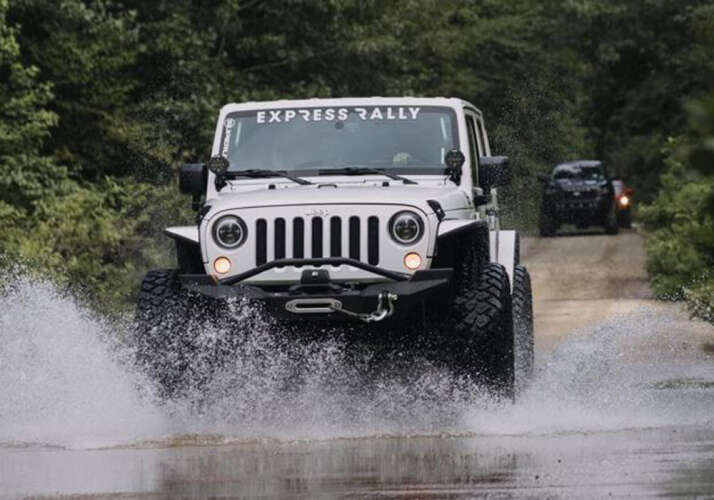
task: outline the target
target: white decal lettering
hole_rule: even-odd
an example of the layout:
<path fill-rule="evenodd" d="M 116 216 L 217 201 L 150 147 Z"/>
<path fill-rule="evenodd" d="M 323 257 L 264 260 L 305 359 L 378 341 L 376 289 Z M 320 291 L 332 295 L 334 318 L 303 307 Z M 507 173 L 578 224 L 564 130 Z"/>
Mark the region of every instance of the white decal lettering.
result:
<path fill-rule="evenodd" d="M 225 157 L 227 157 L 231 138 L 231 129 L 226 129 L 226 131 L 223 143 L 222 154 Z"/>
<path fill-rule="evenodd" d="M 364 107 L 346 108 L 317 108 L 299 109 L 258 111 L 256 115 L 256 123 L 287 123 L 299 117 L 306 122 L 332 121 L 334 120 L 345 121 L 349 119 L 350 113 L 354 112 L 360 120 L 416 120 L 421 111 L 421 107 L 390 106 L 375 107 L 370 110 Z M 234 118 L 226 118 L 224 125 L 226 130 L 233 128 L 236 122 Z"/>

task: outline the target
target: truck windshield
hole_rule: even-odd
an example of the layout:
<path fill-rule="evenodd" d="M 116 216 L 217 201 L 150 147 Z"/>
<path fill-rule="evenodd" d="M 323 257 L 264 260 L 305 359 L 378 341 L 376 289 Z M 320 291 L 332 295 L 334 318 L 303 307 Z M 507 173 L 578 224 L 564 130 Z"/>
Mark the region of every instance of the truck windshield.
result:
<path fill-rule="evenodd" d="M 604 179 L 604 174 L 601 166 L 562 166 L 556 168 L 553 174 L 554 179 L 559 180 L 565 179 L 582 180 L 600 180 Z"/>
<path fill-rule="evenodd" d="M 229 113 L 224 121 L 221 140 L 221 154 L 230 161 L 229 171 L 252 169 L 283 170 L 298 175 L 329 175 L 329 168 L 342 169 L 346 167 L 371 167 L 406 174 L 441 174 L 445 173 L 444 156 L 450 149 L 459 149 L 455 111 L 447 107 L 427 106 L 387 105 L 358 107 L 319 107 L 263 110 Z"/>

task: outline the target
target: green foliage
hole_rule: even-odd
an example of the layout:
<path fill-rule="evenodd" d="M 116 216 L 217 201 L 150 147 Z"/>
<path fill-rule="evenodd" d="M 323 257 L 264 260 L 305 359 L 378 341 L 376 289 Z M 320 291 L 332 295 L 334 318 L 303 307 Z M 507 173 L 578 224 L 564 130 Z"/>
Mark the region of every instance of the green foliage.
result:
<path fill-rule="evenodd" d="M 119 181 L 109 178 L 89 187 L 74 186 L 70 191 L 57 196 L 47 195 L 37 204 L 35 212 L 31 216 L 0 202 L 0 231 L 4 236 L 1 249 L 9 262 L 22 264 L 25 268 L 46 276 L 52 276 L 59 282 L 66 282 L 89 292 L 96 306 L 106 311 L 118 310 L 132 300 L 134 289 L 148 267 L 170 267 L 172 246 L 161 236 L 160 227 L 188 219 L 188 214 L 177 213 L 172 207 L 178 206 L 180 202 L 173 186 L 157 187 L 127 180 Z"/>
<path fill-rule="evenodd" d="M 712 202 L 714 195 L 714 176 L 710 165 L 705 160 L 710 153 L 708 148 L 714 138 L 714 115 L 713 98 L 709 98 L 689 104 L 693 129 L 678 141 L 671 140 L 664 151 L 667 170 L 661 177 L 662 188 L 652 204 L 641 207 L 640 216 L 647 232 L 646 248 L 648 255 L 647 267 L 652 279 L 653 288 L 660 297 L 677 299 L 686 298 L 695 314 L 714 322 L 714 212 Z"/>
<path fill-rule="evenodd" d="M 49 84 L 37 82 L 38 69 L 33 66 L 27 66 L 22 63 L 19 46 L 16 38 L 17 30 L 7 24 L 6 17 L 8 6 L 7 0 L 0 0 L 0 73 L 3 77 L 0 81 L 0 204 L 7 204 L 17 210 L 31 210 L 34 201 L 42 197 L 47 188 L 58 188 L 63 183 L 64 171 L 57 169 L 51 160 L 40 156 L 44 140 L 50 136 L 49 129 L 56 121 L 56 115 L 45 108 L 52 97 Z"/>
<path fill-rule="evenodd" d="M 164 224 L 172 214 L 178 221 L 182 217 L 174 207 L 182 205 L 173 187 L 142 184 L 132 180 L 105 177 L 96 182 L 89 183 L 71 176 L 67 168 L 59 166 L 56 159 L 43 154 L 44 146 L 57 122 L 57 115 L 46 107 L 52 101 L 51 84 L 38 82 L 38 67 L 23 64 L 17 39 L 18 30 L 6 22 L 7 1 L 0 0 L 0 74 L 6 75 L 0 82 L 0 235 L 0 255 L 6 264 L 22 264 L 27 269 L 85 288 L 92 293 L 96 304 L 105 308 L 115 308 L 127 303 L 145 268 L 167 262 L 170 249 L 167 242 L 160 239 L 157 225 Z M 66 78 L 78 78 L 82 68 L 72 66 L 73 74 Z"/>
<path fill-rule="evenodd" d="M 586 84 L 587 101 L 583 118 L 598 157 L 607 160 L 622 177 L 634 184 L 640 200 L 651 200 L 659 190 L 659 174 L 665 169 L 659 151 L 666 137 L 679 135 L 686 127 L 686 116 L 683 110 L 683 103 L 692 96 L 705 91 L 714 75 L 714 43 L 714 6 L 711 1 L 693 0 L 640 0 L 624 3 L 619 0 L 603 0 L 598 2 L 578 1 L 562 2 L 561 15 L 571 20 L 563 24 L 590 69 Z"/>

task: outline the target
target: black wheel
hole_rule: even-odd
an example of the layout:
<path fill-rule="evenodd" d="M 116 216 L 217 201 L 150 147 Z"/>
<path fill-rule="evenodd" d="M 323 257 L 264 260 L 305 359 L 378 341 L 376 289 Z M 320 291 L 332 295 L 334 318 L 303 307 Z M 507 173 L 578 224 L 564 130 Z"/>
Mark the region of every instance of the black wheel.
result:
<path fill-rule="evenodd" d="M 530 275 L 524 266 L 516 265 L 514 269 L 512 299 L 515 351 L 515 383 L 516 393 L 521 392 L 527 385 L 532 376 L 534 364 L 534 338 L 533 315 L 532 293 Z"/>
<path fill-rule="evenodd" d="M 512 399 L 514 391 L 514 336 L 510 287 L 507 272 L 501 264 L 489 263 L 484 268 L 478 280 L 463 294 L 455 298 L 453 306 L 452 330 L 443 334 L 450 335 L 449 356 L 457 373 L 468 376 L 482 384 L 492 393 Z"/>
<path fill-rule="evenodd" d="M 546 200 L 542 201 L 539 219 L 539 231 L 541 237 L 549 237 L 554 236 L 557 230 L 557 223 L 552 205 L 551 203 Z"/>
<path fill-rule="evenodd" d="M 137 299 L 135 326 L 136 359 L 139 366 L 156 385 L 160 396 L 164 398 L 172 398 L 188 394 L 193 389 L 199 388 L 209 380 L 215 367 L 216 354 L 218 346 L 210 343 L 213 339 L 206 342 L 202 333 L 208 321 L 216 319 L 216 312 L 211 301 L 204 297 L 189 293 L 181 287 L 177 270 L 152 270 L 147 273 L 142 283 Z"/>
<path fill-rule="evenodd" d="M 628 210 L 623 210 L 618 212 L 618 224 L 621 228 L 630 229 L 632 224 L 631 219 L 631 212 L 628 208 Z"/>
<path fill-rule="evenodd" d="M 425 311 L 429 317 L 427 322 L 440 325 L 443 320 L 449 320 L 454 304 L 455 298 L 470 293 L 486 265 L 490 262 L 489 229 L 485 223 L 475 230 L 466 234 L 459 234 L 439 242 L 438 253 L 432 264 L 433 268 L 454 268 L 453 277 L 454 281 L 452 297 L 447 295 L 426 307 Z"/>
<path fill-rule="evenodd" d="M 617 210 L 614 202 L 612 202 L 609 207 L 604 221 L 604 225 L 606 233 L 612 235 L 616 235 L 619 231 L 619 227 L 617 215 Z"/>

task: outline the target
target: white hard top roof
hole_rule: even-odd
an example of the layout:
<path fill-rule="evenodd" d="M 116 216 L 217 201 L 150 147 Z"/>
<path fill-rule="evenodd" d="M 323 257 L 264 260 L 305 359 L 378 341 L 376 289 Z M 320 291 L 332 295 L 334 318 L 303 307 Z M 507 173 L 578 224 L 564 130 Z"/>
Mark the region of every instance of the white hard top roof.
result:
<path fill-rule="evenodd" d="M 269 109 L 280 109 L 318 107 L 333 107 L 343 106 L 347 107 L 360 106 L 393 106 L 397 105 L 414 106 L 445 106 L 454 108 L 469 107 L 481 113 L 475 106 L 464 100 L 457 98 L 433 97 L 346 97 L 344 98 L 317 98 L 294 100 L 263 101 L 226 104 L 221 110 L 222 115 L 235 111 L 243 111 Z"/>

